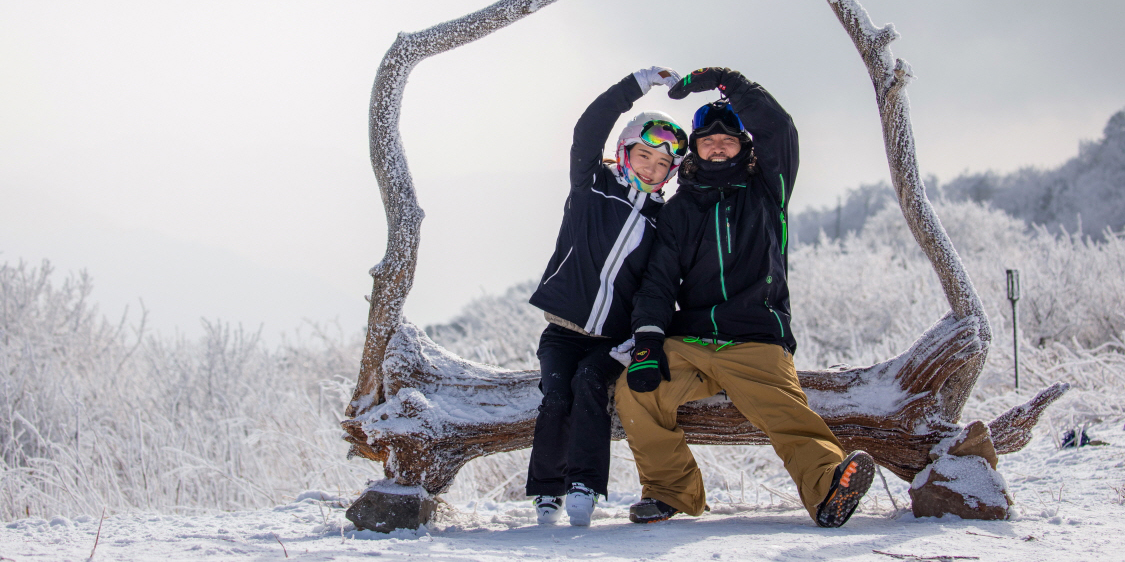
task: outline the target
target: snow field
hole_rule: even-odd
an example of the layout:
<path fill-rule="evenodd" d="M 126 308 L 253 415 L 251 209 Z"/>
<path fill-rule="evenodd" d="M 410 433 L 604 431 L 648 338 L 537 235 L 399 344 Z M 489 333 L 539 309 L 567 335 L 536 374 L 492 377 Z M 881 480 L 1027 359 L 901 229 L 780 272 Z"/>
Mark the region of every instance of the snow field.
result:
<path fill-rule="evenodd" d="M 1059 450 L 1049 431 L 1040 431 L 1024 451 L 1001 457 L 1000 471 L 1007 476 L 1018 514 L 1012 521 L 969 521 L 953 517 L 916 519 L 906 509 L 893 509 L 878 478 L 852 520 L 841 529 L 818 529 L 803 510 L 783 500 L 747 502 L 714 488 L 709 495 L 712 511 L 697 519 L 680 515 L 667 522 L 642 526 L 627 522 L 627 507 L 638 496 L 615 492 L 595 510 L 592 527 L 550 526 L 536 526 L 529 501 L 474 501 L 444 506 L 433 524 L 417 532 L 401 530 L 389 535 L 355 530 L 343 517 L 348 498 L 308 491 L 277 507 L 203 515 L 135 513 L 108 516 L 98 536 L 98 517 L 23 518 L 0 527 L 0 555 L 10 559 L 86 560 L 98 539 L 94 561 L 295 559 L 311 561 L 388 559 L 481 560 L 549 559 L 650 560 L 893 560 L 882 553 L 922 557 L 959 556 L 987 560 L 1118 560 L 1125 544 L 1125 523 L 1121 516 L 1125 499 L 1112 488 L 1125 486 L 1125 430 L 1116 422 L 1091 425 L 1087 432 L 1107 444 Z M 902 507 L 906 484 L 893 478 L 887 482 Z"/>

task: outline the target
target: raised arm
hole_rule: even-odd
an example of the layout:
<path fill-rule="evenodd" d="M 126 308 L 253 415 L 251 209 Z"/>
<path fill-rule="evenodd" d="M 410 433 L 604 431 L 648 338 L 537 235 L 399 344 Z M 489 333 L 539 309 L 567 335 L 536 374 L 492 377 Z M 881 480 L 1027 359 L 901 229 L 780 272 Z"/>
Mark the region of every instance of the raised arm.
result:
<path fill-rule="evenodd" d="M 659 84 L 671 85 L 678 81 L 678 75 L 670 69 L 659 67 L 651 67 L 630 74 L 601 94 L 587 107 L 575 126 L 571 153 L 570 176 L 572 190 L 589 187 L 602 160 L 605 146 L 613 127 L 620 115 L 630 110 L 634 102 L 648 92 L 652 85 Z"/>
<path fill-rule="evenodd" d="M 787 206 L 791 196 L 799 164 L 798 136 L 791 117 L 761 85 L 750 81 L 737 71 L 725 72 L 720 84 L 745 127 L 752 136 L 759 167 L 768 185 L 772 188 L 770 195 L 775 198 L 780 198 L 779 204 L 783 207 Z"/>

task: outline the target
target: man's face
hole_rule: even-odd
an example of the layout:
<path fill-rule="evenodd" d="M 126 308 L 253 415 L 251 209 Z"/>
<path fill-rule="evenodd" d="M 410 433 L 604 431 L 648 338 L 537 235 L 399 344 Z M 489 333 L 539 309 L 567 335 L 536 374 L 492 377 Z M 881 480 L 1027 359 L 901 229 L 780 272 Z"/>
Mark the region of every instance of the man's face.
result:
<path fill-rule="evenodd" d="M 738 137 L 720 133 L 716 133 L 696 140 L 696 153 L 703 160 L 713 162 L 724 162 L 736 156 L 741 151 L 741 143 Z"/>

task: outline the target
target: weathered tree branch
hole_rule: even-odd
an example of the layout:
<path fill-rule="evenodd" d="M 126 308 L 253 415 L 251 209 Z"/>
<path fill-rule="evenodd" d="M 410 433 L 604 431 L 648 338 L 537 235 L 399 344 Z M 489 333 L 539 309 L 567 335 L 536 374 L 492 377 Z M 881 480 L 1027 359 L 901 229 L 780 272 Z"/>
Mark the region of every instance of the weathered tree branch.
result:
<path fill-rule="evenodd" d="M 407 78 L 415 66 L 424 59 L 474 41 L 535 12 L 556 0 L 502 0 L 472 14 L 413 33 L 400 33 L 383 58 L 376 75 L 369 111 L 369 137 L 371 162 L 380 190 L 387 220 L 387 248 L 383 260 L 369 271 L 374 280 L 369 309 L 368 326 L 357 384 L 346 413 L 349 418 L 360 414 L 385 400 L 382 367 L 387 344 L 401 322 L 403 304 L 412 286 L 417 257 L 421 222 L 425 215 L 418 204 L 400 135 L 399 118 Z"/>
<path fill-rule="evenodd" d="M 865 9 L 854 0 L 827 0 L 855 45 L 868 70 L 875 91 L 892 181 L 904 216 L 913 235 L 937 273 L 947 299 L 957 319 L 977 318 L 982 347 L 978 360 L 968 363 L 950 377 L 943 401 L 942 419 L 950 424 L 959 421 L 961 411 L 983 366 L 992 337 L 987 315 L 968 274 L 926 195 L 924 184 L 918 171 L 913 134 L 909 114 L 909 103 L 905 87 L 912 75 L 909 65 L 900 59 L 895 60 L 887 46 L 898 35 L 891 24 L 876 29 Z"/>

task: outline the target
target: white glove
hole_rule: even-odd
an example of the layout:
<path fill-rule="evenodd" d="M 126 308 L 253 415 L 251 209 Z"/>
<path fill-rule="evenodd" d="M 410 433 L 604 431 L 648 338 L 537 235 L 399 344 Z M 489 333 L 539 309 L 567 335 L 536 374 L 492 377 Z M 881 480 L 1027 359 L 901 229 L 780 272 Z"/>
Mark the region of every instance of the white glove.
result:
<path fill-rule="evenodd" d="M 635 340 L 630 338 L 618 346 L 612 349 L 609 353 L 610 356 L 622 364 L 623 366 L 627 367 L 632 363 L 631 352 L 635 345 Z"/>
<path fill-rule="evenodd" d="M 680 78 L 679 74 L 673 70 L 665 67 L 654 66 L 647 69 L 638 70 L 632 74 L 642 90 L 642 95 L 647 94 L 653 85 L 663 85 L 670 88 L 679 82 Z"/>

